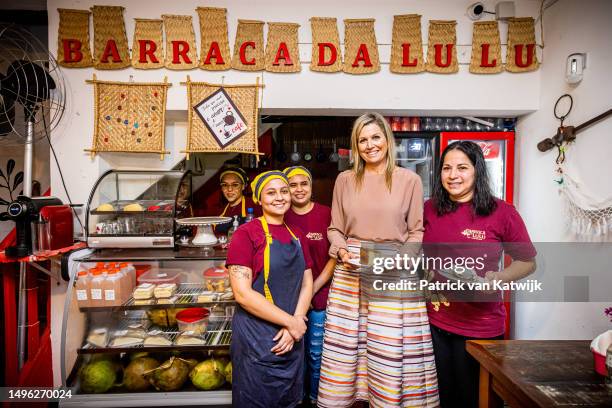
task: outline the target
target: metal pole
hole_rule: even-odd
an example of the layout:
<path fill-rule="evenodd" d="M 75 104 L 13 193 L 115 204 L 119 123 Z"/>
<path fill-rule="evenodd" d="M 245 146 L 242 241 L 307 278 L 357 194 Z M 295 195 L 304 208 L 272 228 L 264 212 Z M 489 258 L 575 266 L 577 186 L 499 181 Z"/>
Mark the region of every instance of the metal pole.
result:
<path fill-rule="evenodd" d="M 24 154 L 24 166 L 23 195 L 31 198 L 32 190 L 32 184 L 33 162 L 34 138 L 34 117 L 28 114 L 26 109 L 26 115 L 30 116 L 28 119 L 26 124 L 27 128 L 27 133 Z"/>
<path fill-rule="evenodd" d="M 18 330 L 17 334 L 18 350 L 18 369 L 21 370 L 24 364 L 25 359 L 26 331 L 27 326 L 26 323 L 26 308 L 27 304 L 26 301 L 27 297 L 26 284 L 26 274 L 27 262 L 20 262 L 19 278 L 18 309 Z"/>
<path fill-rule="evenodd" d="M 18 367 L 21 371 L 25 361 L 25 356 L 27 329 L 27 316 L 26 318 L 27 304 L 26 278 L 27 262 L 20 262 L 18 304 L 18 334 L 17 338 L 18 348 Z M 32 193 L 33 154 L 34 146 L 34 118 L 32 113 L 25 109 L 27 119 L 26 123 L 27 129 L 27 133 L 24 154 L 24 166 L 23 195 L 30 197 Z"/>

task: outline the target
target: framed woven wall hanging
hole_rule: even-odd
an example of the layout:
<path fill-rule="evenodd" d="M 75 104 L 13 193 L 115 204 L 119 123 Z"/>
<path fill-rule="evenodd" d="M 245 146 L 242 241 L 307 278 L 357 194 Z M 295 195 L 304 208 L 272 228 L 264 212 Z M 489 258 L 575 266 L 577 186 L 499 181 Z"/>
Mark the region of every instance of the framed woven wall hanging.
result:
<path fill-rule="evenodd" d="M 187 142 L 184 152 L 188 158 L 190 153 L 203 152 L 214 153 L 229 152 L 253 154 L 257 155 L 261 154 L 258 150 L 259 88 L 263 87 L 258 77 L 255 84 L 243 85 L 225 85 L 200 82 L 192 82 L 188 75 L 187 82 L 181 84 L 187 85 L 188 105 L 188 120 L 189 124 Z M 206 112 L 207 107 L 202 105 L 216 96 L 218 104 L 212 107 Z M 247 129 L 236 129 L 243 122 Z"/>
<path fill-rule="evenodd" d="M 171 85 L 164 77 L 164 82 L 158 83 L 117 82 L 99 81 L 94 74 L 93 80 L 86 81 L 94 85 L 94 103 L 95 115 L 92 148 L 84 150 L 90 152 L 93 157 L 96 153 L 105 152 L 144 153 L 155 153 L 160 154 L 161 159 L 170 152 L 165 149 L 165 118 L 167 90 Z"/>

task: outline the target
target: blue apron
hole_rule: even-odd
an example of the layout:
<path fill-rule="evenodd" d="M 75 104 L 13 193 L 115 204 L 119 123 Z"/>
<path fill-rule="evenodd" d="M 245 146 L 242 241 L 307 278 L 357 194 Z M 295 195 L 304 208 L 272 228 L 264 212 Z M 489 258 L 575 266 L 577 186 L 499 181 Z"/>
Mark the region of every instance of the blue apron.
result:
<path fill-rule="evenodd" d="M 273 340 L 281 327 L 254 316 L 238 305 L 232 321 L 232 337 L 231 348 L 233 381 L 232 388 L 232 406 L 237 408 L 252 407 L 272 408 L 277 407 L 293 407 L 299 404 L 302 396 L 303 380 L 304 346 L 303 341 L 296 342 L 291 351 L 279 357 L 270 351 L 277 343 Z M 283 244 L 271 238 L 265 218 L 259 217 L 266 236 L 266 248 L 264 252 L 264 268 L 253 284 L 253 289 L 265 296 L 267 300 L 293 316 L 299 298 L 305 266 L 305 262 L 299 241 L 287 226 L 293 238 L 289 244 Z"/>

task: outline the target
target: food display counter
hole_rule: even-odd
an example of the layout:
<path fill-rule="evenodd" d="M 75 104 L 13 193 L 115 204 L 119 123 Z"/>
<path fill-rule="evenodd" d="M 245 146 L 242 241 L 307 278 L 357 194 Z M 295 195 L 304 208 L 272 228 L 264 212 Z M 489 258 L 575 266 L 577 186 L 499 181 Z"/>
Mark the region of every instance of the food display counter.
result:
<path fill-rule="evenodd" d="M 229 347 L 231 340 L 231 321 L 235 307 L 227 273 L 224 267 L 226 251 L 222 249 L 204 252 L 195 250 L 177 251 L 170 249 L 98 249 L 72 263 L 69 269 L 70 281 L 66 296 L 61 335 L 61 372 L 63 386 L 73 389 L 73 398 L 62 402 L 61 406 L 148 406 L 231 405 L 231 365 L 229 361 Z"/>

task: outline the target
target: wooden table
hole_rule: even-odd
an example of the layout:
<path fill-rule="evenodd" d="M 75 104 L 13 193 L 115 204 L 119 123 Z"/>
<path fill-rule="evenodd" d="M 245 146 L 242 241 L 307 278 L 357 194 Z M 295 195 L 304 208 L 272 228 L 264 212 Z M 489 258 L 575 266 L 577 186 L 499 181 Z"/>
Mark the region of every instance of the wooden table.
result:
<path fill-rule="evenodd" d="M 504 400 L 511 408 L 528 407 L 612 407 L 612 392 L 605 386 L 605 379 L 594 371 L 593 358 L 589 347 L 590 341 L 556 340 L 501 340 L 497 341 L 479 340 L 471 340 L 466 343 L 466 350 L 480 363 L 479 408 L 501 407 Z"/>

